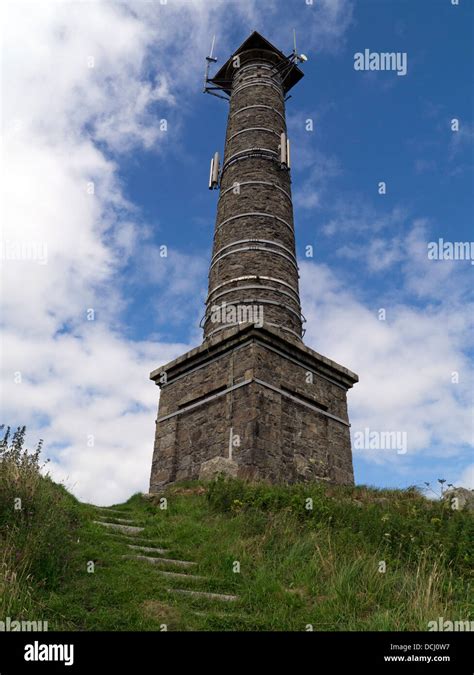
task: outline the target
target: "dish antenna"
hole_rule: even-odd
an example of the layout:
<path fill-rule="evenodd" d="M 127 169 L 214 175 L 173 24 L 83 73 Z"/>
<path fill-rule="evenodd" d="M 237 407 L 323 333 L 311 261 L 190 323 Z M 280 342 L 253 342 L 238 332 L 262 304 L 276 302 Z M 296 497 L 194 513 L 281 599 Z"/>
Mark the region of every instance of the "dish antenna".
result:
<path fill-rule="evenodd" d="M 293 29 L 294 45 L 293 53 L 292 55 L 292 59 L 295 64 L 298 62 L 305 63 L 308 59 L 308 57 L 304 54 L 298 54 L 297 50 L 296 41 L 296 31 L 297 30 Z"/>
<path fill-rule="evenodd" d="M 296 30 L 293 28 L 293 51 L 284 61 L 283 65 L 277 65 L 273 67 L 274 72 L 280 76 L 280 83 L 284 83 L 294 68 L 299 65 L 297 64 L 306 62 L 309 58 L 304 54 L 298 54 L 296 42 Z M 285 98 L 286 102 L 292 96 L 290 95 Z"/>

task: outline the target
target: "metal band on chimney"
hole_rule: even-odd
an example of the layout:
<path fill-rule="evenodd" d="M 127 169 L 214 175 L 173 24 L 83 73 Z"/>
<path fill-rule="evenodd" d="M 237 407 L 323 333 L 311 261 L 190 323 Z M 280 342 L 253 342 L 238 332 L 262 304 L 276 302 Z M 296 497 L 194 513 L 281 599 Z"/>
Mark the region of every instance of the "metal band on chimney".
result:
<path fill-rule="evenodd" d="M 269 77 L 274 80 L 275 74 L 275 70 L 271 66 L 265 65 L 258 65 L 248 64 L 239 68 L 234 77 L 234 81 L 242 81 L 246 79 L 258 77 L 262 76 L 261 70 L 269 71 L 270 75 L 264 75 L 264 77 Z M 242 73 L 247 71 L 253 69 L 254 72 L 249 75 L 243 76 L 242 77 Z"/>
<path fill-rule="evenodd" d="M 250 284 L 252 285 L 239 286 L 223 291 L 215 295 L 213 302 L 217 301 L 216 299 L 228 294 L 233 293 L 240 291 L 247 290 L 261 290 L 270 291 L 278 295 L 283 295 L 287 297 L 300 307 L 300 301 L 295 299 L 289 292 L 271 286 L 267 286 L 258 284 Z M 207 300 L 205 304 L 210 304 Z"/>
<path fill-rule="evenodd" d="M 246 239 L 237 240 L 222 247 L 212 256 L 211 262 L 223 251 L 227 249 L 240 244 L 249 243 L 256 243 L 267 244 L 275 246 L 281 248 L 285 251 L 292 256 L 292 257 L 296 262 L 296 257 L 291 249 L 281 243 L 270 240 L 266 240 L 253 238 L 248 238 Z"/>
<path fill-rule="evenodd" d="M 294 293 L 298 300 L 298 304 L 300 302 L 298 289 L 293 287 L 287 282 L 273 277 L 257 275 L 243 275 L 245 276 L 235 277 L 230 279 L 215 286 L 208 294 L 208 301 L 210 296 L 215 292 L 225 286 L 232 283 L 236 283 L 242 281 L 261 279 L 282 285 L 289 289 Z"/>
<path fill-rule="evenodd" d="M 282 88 L 273 83 L 269 83 L 257 81 L 253 83 L 248 83 L 243 85 L 239 85 L 236 89 L 232 91 L 232 96 L 236 95 L 247 88 L 255 86 L 269 87 L 277 91 L 283 100 L 283 93 Z"/>
<path fill-rule="evenodd" d="M 267 81 L 281 86 L 281 81 L 276 80 L 273 75 L 268 75 L 260 73 L 255 73 L 255 72 L 248 75 L 242 77 L 240 72 L 234 80 L 234 86 L 238 86 L 250 80 L 255 82 L 256 81 L 263 81 L 263 82 Z"/>
<path fill-rule="evenodd" d="M 285 190 L 281 187 L 275 183 L 267 181 L 248 181 L 240 182 L 236 181 L 233 185 L 220 192 L 220 197 L 222 197 L 231 191 L 235 190 L 236 186 L 240 188 L 244 186 L 257 185 L 263 185 L 271 187 L 276 189 L 283 193 L 288 199 L 292 204 L 292 199 L 290 194 Z"/>
<path fill-rule="evenodd" d="M 224 173 L 228 167 L 235 162 L 242 159 L 255 158 L 255 157 L 259 158 L 270 159 L 273 161 L 277 161 L 279 156 L 278 152 L 269 148 L 262 148 L 258 147 L 256 148 L 248 148 L 233 154 L 230 158 L 226 159 L 222 169 L 221 180 Z"/>
<path fill-rule="evenodd" d="M 282 218 L 274 214 L 265 213 L 261 212 L 249 212 L 247 213 L 239 214 L 226 219 L 220 223 L 216 225 L 216 231 L 221 227 L 234 220 L 246 217 L 266 217 L 278 220 L 287 226 L 293 234 L 293 227 L 286 221 Z"/>
<path fill-rule="evenodd" d="M 263 61 L 254 61 L 250 64 L 247 64 L 239 67 L 238 70 L 237 76 L 241 74 L 243 72 L 250 69 L 261 69 L 273 71 L 274 70 L 273 66 L 269 66 L 267 62 Z"/>
<path fill-rule="evenodd" d="M 272 106 L 267 105 L 263 104 L 254 104 L 252 105 L 246 106 L 239 109 L 230 115 L 230 119 L 231 119 L 238 114 L 247 110 L 257 108 L 262 109 L 266 109 L 270 110 L 278 115 L 283 121 L 286 128 L 286 121 L 283 115 L 277 109 Z"/>
<path fill-rule="evenodd" d="M 224 303 L 225 307 L 237 307 L 248 303 L 252 303 L 264 305 L 264 304 L 277 306 L 282 307 L 287 311 L 291 313 L 296 316 L 298 320 L 302 322 L 306 321 L 299 311 L 298 312 L 288 306 L 284 306 L 279 302 L 267 299 L 255 298 L 245 298 L 234 301 L 231 301 Z M 211 310 L 206 312 L 205 319 L 205 324 L 209 319 L 213 312 L 211 308 Z"/>
<path fill-rule="evenodd" d="M 296 271 L 298 271 L 298 267 L 294 260 L 285 253 L 268 248 L 257 246 L 249 246 L 245 247 L 241 247 L 223 254 L 218 258 L 210 265 L 210 270 L 219 262 L 223 259 L 231 255 L 241 252 L 260 251 L 265 253 L 269 253 L 273 255 L 277 255 L 284 258 L 288 261 L 295 267 Z"/>
<path fill-rule="evenodd" d="M 254 131 L 258 131 L 267 132 L 272 134 L 280 138 L 280 134 L 275 131 L 275 130 L 264 127 L 251 127 L 249 128 L 243 129 L 235 133 L 227 139 L 228 143 L 236 137 L 242 134 Z"/>

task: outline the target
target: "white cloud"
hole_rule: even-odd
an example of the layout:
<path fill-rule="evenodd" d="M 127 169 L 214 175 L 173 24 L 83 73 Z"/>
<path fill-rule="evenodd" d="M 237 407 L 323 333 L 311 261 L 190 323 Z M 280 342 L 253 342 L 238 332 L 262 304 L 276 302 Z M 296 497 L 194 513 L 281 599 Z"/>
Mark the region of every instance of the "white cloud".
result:
<path fill-rule="evenodd" d="M 309 0 L 303 4 L 303 8 L 298 17 L 297 30 L 300 35 L 298 49 L 305 53 L 309 50 L 310 59 L 313 47 L 316 51 L 338 52 L 344 43 L 345 35 L 353 21 L 353 13 L 354 3 L 349 0 Z"/>
<path fill-rule="evenodd" d="M 345 194 L 344 198 L 338 197 L 335 202 L 327 205 L 332 215 L 328 221 L 320 228 L 325 236 L 333 236 L 337 234 L 347 235 L 352 239 L 357 235 L 370 233 L 372 235 L 384 232 L 392 227 L 400 228 L 406 217 L 405 209 L 397 206 L 387 212 L 376 209 L 368 203 L 359 194 Z"/>
<path fill-rule="evenodd" d="M 368 245 L 360 244 L 347 244 L 337 249 L 336 253 L 341 257 L 351 260 L 362 260 L 366 263 L 369 270 L 373 272 L 379 272 L 391 267 L 394 264 L 402 260 L 404 258 L 401 239 L 395 236 L 392 240 L 387 240 L 380 238 L 376 238 L 371 240 Z"/>
<path fill-rule="evenodd" d="M 301 141 L 296 152 L 299 162 L 299 154 L 301 153 L 304 161 L 308 166 L 307 177 L 294 192 L 293 200 L 295 207 L 303 209 L 310 209 L 321 206 L 321 203 L 326 191 L 328 183 L 331 179 L 339 175 L 341 172 L 338 162 L 335 158 L 326 155 L 320 151 L 315 149 L 311 151 L 308 147 L 304 148 L 304 144 Z"/>
<path fill-rule="evenodd" d="M 445 279 L 444 294 L 438 284 L 436 267 L 432 264 L 418 266 L 417 247 L 408 246 L 403 252 L 401 278 L 397 276 L 398 294 L 389 291 L 368 303 L 346 287 L 342 279 L 324 265 L 302 262 L 302 298 L 303 310 L 308 320 L 308 332 L 304 340 L 315 349 L 358 373 L 361 380 L 348 395 L 353 430 L 406 431 L 408 436 L 407 460 L 420 453 L 443 458 L 449 462 L 449 457 L 464 457 L 467 448 L 472 442 L 471 415 L 471 385 L 474 373 L 468 357 L 472 332 L 472 305 L 465 304 L 464 292 L 468 282 L 467 276 L 460 280 L 457 270 L 451 267 Z M 413 300 L 413 294 L 420 294 L 415 281 L 420 275 L 425 291 L 432 290 L 431 301 L 423 306 Z M 368 457 L 377 462 L 394 462 L 392 455 L 369 452 Z M 417 242 L 421 232 L 419 223 L 412 230 L 413 241 Z M 382 307 L 386 312 L 386 321 L 380 321 L 378 311 Z M 459 373 L 459 383 L 453 382 L 453 373 Z"/>
<path fill-rule="evenodd" d="M 474 490 L 474 463 L 465 468 L 460 477 L 455 483 L 456 486 L 464 487 L 468 489 Z"/>

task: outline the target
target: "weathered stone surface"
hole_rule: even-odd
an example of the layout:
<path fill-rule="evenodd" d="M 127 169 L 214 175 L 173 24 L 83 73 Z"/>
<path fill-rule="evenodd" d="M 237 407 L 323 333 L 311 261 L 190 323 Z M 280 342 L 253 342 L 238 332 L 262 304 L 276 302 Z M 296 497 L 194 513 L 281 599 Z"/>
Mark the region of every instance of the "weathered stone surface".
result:
<path fill-rule="evenodd" d="M 196 575 L 185 573 L 174 572 L 162 570 L 156 570 L 156 573 L 162 576 L 165 576 L 173 578 L 183 579 L 197 581 L 201 581 L 206 578 L 200 575 Z"/>
<path fill-rule="evenodd" d="M 118 524 L 99 521 L 92 521 L 95 523 L 100 525 L 117 531 L 122 533 L 129 534 L 137 534 L 145 529 L 143 527 L 139 527 L 127 525 L 122 525 Z"/>
<path fill-rule="evenodd" d="M 218 456 L 202 463 L 199 474 L 199 479 L 205 481 L 209 481 L 221 475 L 234 478 L 238 476 L 238 466 L 236 462 L 227 458 Z"/>
<path fill-rule="evenodd" d="M 192 567 L 197 565 L 197 563 L 188 561 L 184 561 L 175 559 L 154 557 L 137 554 L 133 555 L 130 554 L 121 556 L 128 559 L 139 560 L 147 562 L 151 564 L 160 564 L 175 565 L 181 567 Z"/>
<path fill-rule="evenodd" d="M 225 594 L 213 593 L 206 592 L 200 591 L 195 591 L 184 589 L 168 589 L 168 593 L 176 593 L 186 595 L 193 597 L 212 600 L 227 601 L 234 601 L 238 600 L 238 596 Z M 191 577 L 191 575 L 180 575 L 182 576 Z M 177 576 L 176 574 L 173 576 Z"/>
<path fill-rule="evenodd" d="M 195 479 L 211 480 L 217 473 L 273 482 L 320 481 L 353 484 L 353 471 L 346 394 L 358 379 L 355 374 L 303 345 L 298 270 L 296 259 L 290 171 L 280 163 L 279 145 L 282 131 L 286 133 L 285 101 L 289 81 L 283 82 L 277 64 L 285 66 L 282 54 L 257 37 L 258 47 L 240 49 L 240 67 L 225 66 L 231 95 L 211 263 L 203 344 L 150 374 L 161 389 L 149 493 L 159 494 L 170 482 Z M 263 307 L 263 327 L 242 323 L 236 327 L 211 315 L 211 308 L 226 303 L 234 307 Z M 225 460 L 231 441 L 233 461 Z"/>
<path fill-rule="evenodd" d="M 276 56 L 269 51 L 253 60 L 245 58 L 244 70 L 234 69 L 232 88 L 213 246 L 213 255 L 209 276 L 209 292 L 204 330 L 205 339 L 217 331 L 225 334 L 225 324 L 210 318 L 210 307 L 223 301 L 239 306 L 260 305 L 263 309 L 264 321 L 276 326 L 293 339 L 301 339 L 302 325 L 299 292 L 299 277 L 296 259 L 290 171 L 280 164 L 279 146 L 282 133 L 287 133 L 283 87 L 279 72 L 273 68 Z"/>
<path fill-rule="evenodd" d="M 203 478 L 202 466 L 211 460 L 210 466 L 220 462 L 225 464 L 231 432 L 235 442 L 233 456 L 238 476 L 286 483 L 317 480 L 348 484 L 354 483 L 346 398 L 346 391 L 357 378 L 313 352 L 285 340 L 275 332 L 247 327 L 201 351 L 192 350 L 187 361 L 181 358 L 168 368 L 168 384 L 162 387 L 160 406 L 173 415 L 176 432 L 171 448 L 167 430 L 159 420 L 157 425 L 150 491 L 159 493 L 165 485 L 176 481 Z M 167 453 L 161 453 L 162 431 L 166 439 Z M 312 378 L 307 378 L 308 372 L 314 373 Z"/>
<path fill-rule="evenodd" d="M 144 546 L 137 545 L 127 544 L 128 547 L 135 550 L 139 550 L 145 552 L 150 552 L 162 554 L 167 553 L 170 549 L 152 547 Z"/>
<path fill-rule="evenodd" d="M 455 487 L 446 491 L 443 496 L 444 499 L 449 501 L 451 505 L 456 505 L 453 507 L 461 510 L 474 511 L 474 491 L 461 487 Z M 452 501 L 456 498 L 456 502 Z"/>

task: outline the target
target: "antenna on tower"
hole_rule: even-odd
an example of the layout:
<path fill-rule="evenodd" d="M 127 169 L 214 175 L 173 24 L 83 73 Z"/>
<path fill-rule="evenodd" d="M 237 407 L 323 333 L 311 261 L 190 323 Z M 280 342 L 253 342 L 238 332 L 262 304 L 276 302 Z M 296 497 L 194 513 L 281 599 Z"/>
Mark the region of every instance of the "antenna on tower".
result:
<path fill-rule="evenodd" d="M 274 66 L 272 69 L 275 74 L 279 76 L 281 83 L 284 83 L 296 66 L 307 61 L 308 57 L 304 54 L 299 54 L 297 50 L 296 33 L 296 29 L 293 29 L 293 51 L 286 58 L 284 62 Z M 288 96 L 285 99 L 286 102 L 292 96 Z"/>
<path fill-rule="evenodd" d="M 302 63 L 307 61 L 308 59 L 306 55 L 304 54 L 298 54 L 297 50 L 296 41 L 296 29 L 293 29 L 294 46 L 293 53 L 291 58 L 294 64 L 300 62 Z"/>
<path fill-rule="evenodd" d="M 214 35 L 212 39 L 211 47 L 210 51 L 209 56 L 206 57 L 206 63 L 204 83 L 204 87 L 203 92 L 211 94 L 225 100 L 229 100 L 229 98 L 220 94 L 216 93 L 216 90 L 222 89 L 219 87 L 209 85 L 214 85 L 212 78 L 209 78 L 209 71 L 211 63 L 216 63 L 218 59 L 213 56 L 216 36 Z"/>
<path fill-rule="evenodd" d="M 209 81 L 209 72 L 210 64 L 215 62 L 216 64 L 217 60 L 214 56 L 213 58 L 213 53 L 215 42 L 215 34 L 212 39 L 210 54 L 206 58 L 205 80 L 204 83 L 204 92 L 208 91 L 207 90 L 207 86 Z"/>

